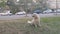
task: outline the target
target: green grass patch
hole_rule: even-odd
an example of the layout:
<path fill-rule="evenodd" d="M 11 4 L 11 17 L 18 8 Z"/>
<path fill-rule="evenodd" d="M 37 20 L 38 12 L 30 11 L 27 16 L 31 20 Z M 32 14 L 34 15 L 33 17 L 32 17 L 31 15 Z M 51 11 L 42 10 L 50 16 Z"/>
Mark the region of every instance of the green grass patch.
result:
<path fill-rule="evenodd" d="M 60 17 L 49 17 L 47 18 L 41 18 L 41 25 L 43 26 L 36 28 L 35 28 L 29 24 L 28 25 L 27 20 L 31 20 L 31 18 L 25 18 L 13 20 L 6 20 L 8 21 L 2 20 L 3 21 L 0 20 L 1 21 L 0 26 L 0 34 L 60 34 Z"/>
<path fill-rule="evenodd" d="M 41 18 L 41 21 L 44 22 L 48 23 L 49 22 L 59 22 L 60 21 L 60 17 L 48 17 L 46 18 Z"/>

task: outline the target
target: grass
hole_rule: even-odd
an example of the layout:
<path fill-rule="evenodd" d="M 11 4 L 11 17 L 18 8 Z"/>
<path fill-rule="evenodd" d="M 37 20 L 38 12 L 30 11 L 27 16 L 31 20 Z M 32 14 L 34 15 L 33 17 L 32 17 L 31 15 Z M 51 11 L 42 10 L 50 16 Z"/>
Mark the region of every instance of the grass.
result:
<path fill-rule="evenodd" d="M 15 20 L 6 20 L 8 21 L 4 20 L 0 20 L 0 34 L 60 34 L 60 17 L 49 17 L 51 18 L 47 17 L 49 18 L 41 18 L 41 24 L 42 26 L 37 28 L 33 28 L 35 27 L 29 25 L 27 22 L 27 20 L 32 20 L 28 18 L 17 19 Z"/>

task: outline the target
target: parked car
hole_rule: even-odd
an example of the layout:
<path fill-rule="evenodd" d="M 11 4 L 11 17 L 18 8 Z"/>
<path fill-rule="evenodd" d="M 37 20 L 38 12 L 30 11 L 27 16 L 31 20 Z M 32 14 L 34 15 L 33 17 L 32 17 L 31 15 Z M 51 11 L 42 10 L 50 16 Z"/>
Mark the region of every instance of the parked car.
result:
<path fill-rule="evenodd" d="M 38 14 L 43 12 L 39 10 L 35 10 L 34 12 L 33 10 L 33 13 L 37 13 Z"/>
<path fill-rule="evenodd" d="M 7 15 L 11 16 L 13 14 L 9 12 L 11 11 L 8 11 L 4 13 L 0 13 L 1 16 L 7 16 Z"/>
<path fill-rule="evenodd" d="M 60 13 L 60 9 L 58 9 L 53 12 L 57 13 L 55 12 Z"/>
<path fill-rule="evenodd" d="M 43 13 L 50 13 L 54 12 L 50 9 L 43 11 Z"/>
<path fill-rule="evenodd" d="M 25 15 L 27 13 L 24 11 L 20 12 L 18 12 L 14 15 Z"/>

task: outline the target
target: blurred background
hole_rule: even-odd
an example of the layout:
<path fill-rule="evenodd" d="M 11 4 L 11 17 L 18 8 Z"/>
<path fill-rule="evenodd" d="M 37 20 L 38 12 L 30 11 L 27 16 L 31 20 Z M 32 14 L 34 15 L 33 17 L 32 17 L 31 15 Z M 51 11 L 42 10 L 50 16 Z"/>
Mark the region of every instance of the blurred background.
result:
<path fill-rule="evenodd" d="M 40 13 L 47 13 L 51 12 L 49 13 L 54 12 L 58 12 L 59 14 L 60 10 L 60 0 L 0 0 L 0 12 L 6 12 L 6 10 L 10 10 L 10 12 L 14 14 L 21 11 L 25 11 L 27 13 L 35 13 L 33 12 Z"/>
<path fill-rule="evenodd" d="M 60 0 L 0 0 L 0 34 L 60 34 Z M 29 26 L 31 25 L 27 23 L 28 20 L 32 20 L 32 16 L 30 16 L 34 13 L 40 14 L 39 15 L 41 19 L 40 18 L 40 22 L 42 26 L 37 28 L 32 27 L 34 26 Z M 25 17 L 26 16 L 28 17 Z"/>

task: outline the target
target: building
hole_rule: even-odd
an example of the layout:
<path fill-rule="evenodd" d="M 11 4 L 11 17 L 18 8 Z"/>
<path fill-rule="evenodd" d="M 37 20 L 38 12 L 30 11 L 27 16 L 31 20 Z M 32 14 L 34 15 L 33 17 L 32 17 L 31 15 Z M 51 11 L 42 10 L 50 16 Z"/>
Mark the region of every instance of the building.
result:
<path fill-rule="evenodd" d="M 54 9 L 59 9 L 60 7 L 60 0 L 47 0 L 47 4 L 49 8 Z"/>

